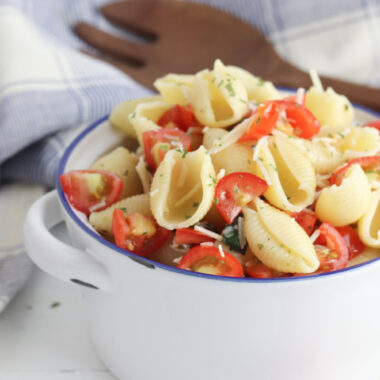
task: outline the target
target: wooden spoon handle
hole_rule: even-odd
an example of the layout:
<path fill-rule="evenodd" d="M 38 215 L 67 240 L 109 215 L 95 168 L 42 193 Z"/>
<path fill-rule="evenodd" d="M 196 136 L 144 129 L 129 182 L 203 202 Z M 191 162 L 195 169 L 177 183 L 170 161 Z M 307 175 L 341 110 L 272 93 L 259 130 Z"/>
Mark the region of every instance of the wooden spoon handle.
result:
<path fill-rule="evenodd" d="M 326 76 L 320 76 L 324 88 L 331 87 L 338 93 L 347 96 L 351 102 L 365 106 L 373 110 L 380 112 L 380 89 L 332 78 Z M 303 87 L 306 89 L 311 86 L 311 82 L 309 74 L 304 72 L 293 66 L 284 64 L 282 74 L 278 78 L 274 80 L 274 84 L 279 86 L 296 87 Z"/>

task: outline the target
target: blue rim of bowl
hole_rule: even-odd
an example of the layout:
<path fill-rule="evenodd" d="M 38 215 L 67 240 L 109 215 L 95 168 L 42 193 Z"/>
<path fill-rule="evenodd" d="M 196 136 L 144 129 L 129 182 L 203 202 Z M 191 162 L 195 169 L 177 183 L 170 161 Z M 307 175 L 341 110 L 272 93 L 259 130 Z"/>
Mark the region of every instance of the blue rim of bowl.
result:
<path fill-rule="evenodd" d="M 144 257 L 139 256 L 131 252 L 121 249 L 87 227 L 77 216 L 68 202 L 63 190 L 59 179 L 60 175 L 64 173 L 65 166 L 72 152 L 82 139 L 86 136 L 99 125 L 108 120 L 109 115 L 106 115 L 88 126 L 85 130 L 78 134 L 66 149 L 60 161 L 58 170 L 56 186 L 60 201 L 67 213 L 82 230 L 103 245 L 123 255 L 128 256 L 137 261 L 150 267 L 156 267 L 180 274 L 208 279 L 237 282 L 269 283 L 303 281 L 336 276 L 348 272 L 352 272 L 366 266 L 373 265 L 374 262 L 380 261 L 380 257 L 376 259 L 350 267 L 341 269 L 336 271 L 317 274 L 294 277 L 286 277 L 263 279 L 250 278 L 244 277 L 240 278 L 205 274 L 177 268 L 154 261 Z M 361 105 L 353 104 L 354 108 L 359 109 L 373 115 L 379 119 L 380 114 Z M 294 90 L 289 88 L 279 87 L 280 90 L 294 92 Z"/>

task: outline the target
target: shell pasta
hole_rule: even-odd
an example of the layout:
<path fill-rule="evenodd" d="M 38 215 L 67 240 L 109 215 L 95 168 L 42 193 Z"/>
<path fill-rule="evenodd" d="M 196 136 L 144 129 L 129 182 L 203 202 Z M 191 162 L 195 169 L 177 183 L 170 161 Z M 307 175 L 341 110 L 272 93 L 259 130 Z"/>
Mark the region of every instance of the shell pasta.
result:
<path fill-rule="evenodd" d="M 378 127 L 357 124 L 354 108 L 346 97 L 329 88 L 324 90 L 316 73 L 311 72 L 312 86 L 307 91 L 300 89 L 294 94 L 286 94 L 277 90 L 270 81 L 265 81 L 238 67 L 225 65 L 217 59 L 213 67 L 190 75 L 171 73 L 155 81 L 154 85 L 159 92 L 157 96 L 123 103 L 115 108 L 110 117 L 112 127 L 119 129 L 136 142 L 137 149 L 128 149 L 122 144 L 94 162 L 91 168 L 62 174 L 61 182 L 70 204 L 88 216 L 89 223 L 104 237 L 126 251 L 178 268 L 213 275 L 261 278 L 305 276 L 334 271 L 380 258 L 380 135 Z"/>

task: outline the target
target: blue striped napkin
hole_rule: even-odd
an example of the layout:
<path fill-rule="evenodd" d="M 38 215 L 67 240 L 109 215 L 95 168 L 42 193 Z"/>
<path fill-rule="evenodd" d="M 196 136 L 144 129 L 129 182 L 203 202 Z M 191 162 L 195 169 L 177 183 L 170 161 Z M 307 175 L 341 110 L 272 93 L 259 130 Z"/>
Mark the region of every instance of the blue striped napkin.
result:
<path fill-rule="evenodd" d="M 0 0 L 0 180 L 4 182 L 15 181 L 28 181 L 53 187 L 59 158 L 67 145 L 80 128 L 110 112 L 115 105 L 125 100 L 147 95 L 149 91 L 115 69 L 78 52 L 85 45 L 72 33 L 72 26 L 80 20 L 85 20 L 107 31 L 120 35 L 120 31 L 106 21 L 97 10 L 104 0 L 32 0 Z M 203 0 L 208 4 L 229 11 L 254 25 L 268 36 L 280 54 L 290 61 L 306 69 L 313 68 L 324 74 L 380 87 L 380 0 L 307 0 L 289 0 L 281 2 L 277 0 Z M 6 241 L 0 241 L 0 251 L 7 246 Z"/>

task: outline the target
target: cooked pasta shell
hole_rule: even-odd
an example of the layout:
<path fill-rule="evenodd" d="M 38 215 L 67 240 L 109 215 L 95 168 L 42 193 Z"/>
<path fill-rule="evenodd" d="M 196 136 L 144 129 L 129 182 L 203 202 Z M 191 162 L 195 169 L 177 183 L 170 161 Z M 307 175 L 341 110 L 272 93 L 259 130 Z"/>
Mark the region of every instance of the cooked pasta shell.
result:
<path fill-rule="evenodd" d="M 195 78 L 194 75 L 185 75 L 173 74 L 169 74 L 156 80 L 154 83 L 155 88 L 159 91 L 165 101 L 173 104 L 177 104 L 184 105 L 188 103 L 186 96 L 187 92 L 192 86 Z"/>
<path fill-rule="evenodd" d="M 209 210 L 212 205 L 216 180 L 215 173 L 210 156 L 202 145 L 198 150 L 185 154 L 172 149 L 166 154 L 164 159 L 160 164 L 153 178 L 151 189 L 151 204 L 153 214 L 158 224 L 168 229 L 182 228 L 191 226 L 201 220 Z"/>
<path fill-rule="evenodd" d="M 358 229 L 359 235 L 363 243 L 364 243 L 368 246 L 376 248 L 380 248 L 380 189 L 371 193 L 370 203 L 369 207 L 367 211 L 359 220 L 358 225 Z"/>
<path fill-rule="evenodd" d="M 142 193 L 142 186 L 135 168 L 137 161 L 136 157 L 123 147 L 118 147 L 111 152 L 97 160 L 91 167 L 91 169 L 95 169 L 108 171 L 118 175 L 123 180 L 123 187 L 121 195 L 121 198 L 125 198 L 134 195 Z"/>
<path fill-rule="evenodd" d="M 237 125 L 230 131 L 222 136 L 219 131 L 220 137 L 213 140 L 213 144 L 210 150 L 210 154 L 215 154 L 225 149 L 238 142 L 238 141 L 249 128 L 252 122 L 253 116 L 251 118 L 245 119 Z M 213 132 L 208 132 L 211 133 Z"/>
<path fill-rule="evenodd" d="M 336 143 L 334 139 L 329 137 L 315 137 L 310 140 L 294 138 L 289 139 L 289 142 L 299 147 L 310 161 L 314 169 L 315 173 L 320 174 L 325 174 L 330 173 L 337 167 L 345 161 L 343 154 L 336 148 Z"/>
<path fill-rule="evenodd" d="M 203 142 L 203 146 L 207 149 L 211 149 L 215 144 L 216 147 L 219 141 L 220 144 L 220 140 L 228 133 L 225 129 L 219 128 L 204 128 Z"/>
<path fill-rule="evenodd" d="M 337 141 L 337 147 L 343 154 L 344 159 L 348 160 L 352 159 L 356 157 L 374 155 L 380 151 L 380 137 L 378 132 L 376 129 L 368 127 L 351 127 L 342 132 L 341 132 L 334 136 Z"/>
<path fill-rule="evenodd" d="M 134 112 L 138 104 L 142 103 L 153 102 L 151 101 L 161 100 L 161 96 L 151 96 L 153 97 L 148 97 L 140 99 L 134 100 L 129 100 L 122 103 L 118 105 L 112 110 L 109 120 L 112 126 L 123 131 L 128 135 L 132 137 L 136 138 L 136 133 L 134 128 L 130 121 L 128 116 Z"/>
<path fill-rule="evenodd" d="M 334 185 L 323 189 L 316 203 L 316 212 L 320 220 L 329 222 L 334 226 L 344 226 L 356 222 L 367 212 L 370 202 L 371 189 L 367 178 L 364 172 L 358 163 L 349 168 L 343 178 L 341 185 L 338 186 Z"/>
<path fill-rule="evenodd" d="M 281 95 L 278 90 L 274 87 L 273 83 L 268 81 L 264 81 L 259 77 L 254 76 L 249 72 L 241 68 L 234 66 L 227 66 L 228 71 L 229 71 L 241 81 L 245 87 L 248 95 L 248 100 L 251 101 L 253 100 L 260 103 L 266 100 L 275 99 L 280 99 Z"/>
<path fill-rule="evenodd" d="M 255 149 L 254 159 L 257 165 L 257 174 L 267 182 L 269 186 L 267 190 L 264 194 L 265 198 L 272 204 L 281 209 L 293 212 L 297 212 L 314 202 L 316 179 L 315 173 L 310 162 L 300 150 L 289 142 L 288 139 L 281 136 L 275 136 L 271 138 L 262 138 L 259 142 Z"/>
<path fill-rule="evenodd" d="M 326 91 L 312 86 L 306 93 L 305 104 L 308 109 L 312 112 L 322 125 L 337 126 L 348 126 L 352 123 L 354 115 L 353 107 L 346 96 L 337 94 L 330 86 Z"/>
<path fill-rule="evenodd" d="M 247 92 L 244 86 L 239 79 L 232 75 L 222 63 L 220 60 L 215 61 L 214 71 L 204 70 L 197 73 L 192 87 L 189 91 L 189 101 L 193 108 L 196 117 L 202 124 L 214 128 L 231 126 L 243 118 L 248 113 L 248 101 Z"/>
<path fill-rule="evenodd" d="M 142 136 L 144 132 L 152 130 L 157 130 L 160 128 L 157 124 L 157 122 L 162 115 L 169 109 L 173 106 L 171 104 L 164 101 L 154 101 L 152 102 L 142 103 L 137 105 L 135 111 L 129 115 L 129 121 L 133 126 L 135 130 L 136 135 L 140 145 L 143 146 Z"/>
<path fill-rule="evenodd" d="M 319 263 L 314 247 L 309 237 L 296 221 L 287 214 L 271 206 L 257 197 L 254 202 L 256 211 L 248 207 L 244 208 L 244 232 L 248 242 L 249 247 L 253 252 L 264 264 L 273 269 L 281 272 L 296 273 L 311 273 L 318 269 Z"/>
<path fill-rule="evenodd" d="M 106 209 L 98 212 L 94 212 L 90 214 L 89 221 L 92 226 L 98 231 L 102 233 L 112 233 L 112 219 L 114 210 L 118 208 L 122 210 L 126 216 L 134 212 L 138 212 L 143 214 L 146 216 L 151 216 L 152 214 L 149 201 L 149 194 L 141 194 L 126 198 L 125 198 L 117 202 Z"/>
<path fill-rule="evenodd" d="M 223 150 L 215 154 L 211 154 L 212 161 L 216 172 L 218 173 L 220 170 L 224 169 L 226 175 L 235 172 L 248 172 L 253 173 L 255 168 L 253 158 L 253 151 L 250 144 L 240 143 L 236 143 Z"/>

